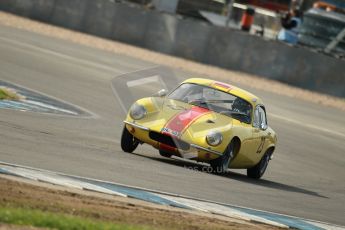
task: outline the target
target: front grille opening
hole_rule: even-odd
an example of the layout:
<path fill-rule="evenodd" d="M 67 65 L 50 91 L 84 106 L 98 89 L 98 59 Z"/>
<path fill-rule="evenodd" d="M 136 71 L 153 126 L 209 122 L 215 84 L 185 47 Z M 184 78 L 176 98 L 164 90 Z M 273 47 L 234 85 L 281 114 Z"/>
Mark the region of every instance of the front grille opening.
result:
<path fill-rule="evenodd" d="M 171 136 L 156 132 L 150 131 L 149 134 L 149 136 L 151 139 L 164 144 L 186 151 L 190 149 L 190 144 L 186 142 L 176 138 L 171 137 Z"/>

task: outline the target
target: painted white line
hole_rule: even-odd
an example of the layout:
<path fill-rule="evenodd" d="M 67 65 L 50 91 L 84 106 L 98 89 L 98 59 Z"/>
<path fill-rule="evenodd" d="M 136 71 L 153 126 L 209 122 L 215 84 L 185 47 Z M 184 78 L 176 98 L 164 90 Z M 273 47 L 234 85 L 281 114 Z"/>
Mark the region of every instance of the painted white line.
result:
<path fill-rule="evenodd" d="M 24 90 L 30 91 L 35 93 L 55 100 L 63 103 L 72 107 L 74 107 L 87 114 L 87 116 L 75 116 L 78 118 L 82 118 L 86 119 L 91 118 L 95 119 L 100 117 L 100 116 L 82 107 L 66 101 L 56 97 L 44 93 L 30 88 L 25 86 L 20 85 L 9 81 L 5 81 L 19 88 L 26 89 Z M 55 114 L 49 113 L 49 115 L 60 116 L 66 117 L 65 116 L 67 115 L 59 114 Z M 74 118 L 71 116 L 69 116 L 69 118 Z M 47 112 L 46 114 L 48 114 Z"/>
<path fill-rule="evenodd" d="M 183 198 L 198 201 L 206 202 L 214 204 L 222 205 L 235 208 L 239 208 L 244 209 L 272 214 L 277 215 L 284 217 L 291 218 L 295 218 L 299 220 L 314 224 L 316 223 L 320 225 L 327 226 L 326 229 L 332 229 L 332 228 L 345 230 L 345 226 L 342 226 L 334 224 L 323 222 L 321 221 L 302 218 L 296 216 L 277 213 L 272 212 L 258 209 L 250 208 L 242 206 L 229 204 L 220 202 L 217 202 L 205 199 L 197 198 L 192 197 L 178 194 L 171 193 L 157 190 L 149 189 L 137 186 L 126 185 L 124 184 L 112 182 L 104 180 L 90 178 L 79 176 L 63 173 L 59 172 L 55 172 L 43 169 L 36 168 L 32 167 L 9 163 L 1 161 L 0 160 L 0 165 L 5 165 L 9 166 L 20 167 L 28 169 L 36 170 L 44 172 L 52 173 L 56 173 L 60 175 L 67 176 L 73 178 L 85 180 L 92 180 L 96 182 L 107 183 L 128 188 L 140 190 L 157 194 Z"/>
<path fill-rule="evenodd" d="M 293 123 L 297 125 L 312 129 L 313 129 L 327 133 L 339 136 L 345 138 L 345 134 L 340 132 L 335 131 L 324 128 L 323 127 L 310 124 L 299 121 L 282 116 L 275 114 L 269 113 L 268 116 L 273 117 L 278 119 L 283 120 L 287 122 Z"/>
<path fill-rule="evenodd" d="M 26 100 L 23 102 L 41 107 L 42 107 L 53 110 L 59 111 L 73 115 L 78 115 L 78 113 L 68 110 L 57 107 L 47 104 L 35 101 L 30 100 Z"/>

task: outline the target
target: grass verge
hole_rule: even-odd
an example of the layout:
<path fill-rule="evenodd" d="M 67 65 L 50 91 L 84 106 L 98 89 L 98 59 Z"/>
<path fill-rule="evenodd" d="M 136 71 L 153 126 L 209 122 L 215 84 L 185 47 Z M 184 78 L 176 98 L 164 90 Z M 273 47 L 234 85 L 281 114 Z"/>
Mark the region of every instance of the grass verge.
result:
<path fill-rule="evenodd" d="M 0 87 L 0 100 L 20 100 L 21 98 L 21 96 L 17 94 L 14 90 L 7 88 L 3 87 Z"/>
<path fill-rule="evenodd" d="M 261 230 L 275 230 L 280 228 L 271 226 L 249 222 L 237 219 L 206 213 L 180 209 L 148 203 L 134 199 L 126 198 L 73 189 L 68 191 L 63 187 L 39 183 L 33 185 L 26 182 L 13 180 L 12 177 L 0 176 L 0 230 L 2 223 L 9 226 L 20 226 L 17 229 L 37 227 L 60 229 L 145 229 L 168 230 L 240 230 L 256 229 Z"/>
<path fill-rule="evenodd" d="M 59 214 L 30 209 L 20 208 L 0 207 L 0 222 L 8 224 L 37 227 L 50 228 L 62 230 L 77 230 L 81 229 L 86 230 L 102 229 L 117 230 L 144 230 L 150 228 L 144 227 L 132 226 L 124 224 L 117 224 L 92 220 L 84 218 L 61 214 Z"/>

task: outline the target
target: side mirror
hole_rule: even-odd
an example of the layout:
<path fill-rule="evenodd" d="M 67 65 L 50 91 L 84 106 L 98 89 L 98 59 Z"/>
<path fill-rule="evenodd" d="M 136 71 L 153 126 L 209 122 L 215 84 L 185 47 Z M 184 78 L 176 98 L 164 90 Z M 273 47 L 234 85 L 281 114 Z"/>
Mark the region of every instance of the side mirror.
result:
<path fill-rule="evenodd" d="M 168 91 L 166 89 L 162 89 L 160 90 L 155 94 L 152 96 L 165 97 L 168 93 Z"/>

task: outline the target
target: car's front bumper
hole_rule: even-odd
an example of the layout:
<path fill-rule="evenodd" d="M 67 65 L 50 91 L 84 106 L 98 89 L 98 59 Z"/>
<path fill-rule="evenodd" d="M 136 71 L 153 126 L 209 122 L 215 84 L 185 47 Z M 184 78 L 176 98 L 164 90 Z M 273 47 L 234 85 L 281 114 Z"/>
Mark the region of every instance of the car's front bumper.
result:
<path fill-rule="evenodd" d="M 152 133 L 159 133 L 149 128 L 136 123 L 128 121 L 124 121 L 126 127 L 132 135 L 140 141 L 148 144 L 158 149 L 168 150 L 167 149 L 168 146 L 169 151 L 174 152 L 179 155 L 183 157 L 184 155 L 191 156 L 196 156 L 188 158 L 197 158 L 198 160 L 207 161 L 218 158 L 220 156 L 224 154 L 220 152 L 209 148 L 198 145 L 194 143 L 188 143 L 189 147 L 188 149 L 184 148 L 185 147 L 178 148 L 178 146 L 182 146 L 179 143 L 166 145 L 166 143 L 159 142 L 157 138 L 152 139 Z M 181 142 L 181 140 L 177 140 L 176 142 Z M 151 136 L 150 134 L 151 131 Z"/>

